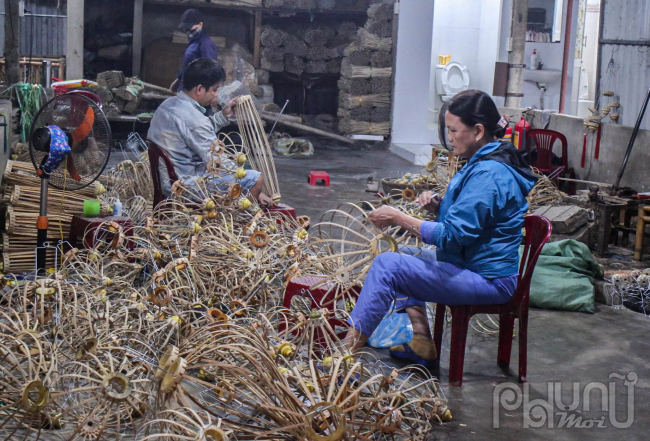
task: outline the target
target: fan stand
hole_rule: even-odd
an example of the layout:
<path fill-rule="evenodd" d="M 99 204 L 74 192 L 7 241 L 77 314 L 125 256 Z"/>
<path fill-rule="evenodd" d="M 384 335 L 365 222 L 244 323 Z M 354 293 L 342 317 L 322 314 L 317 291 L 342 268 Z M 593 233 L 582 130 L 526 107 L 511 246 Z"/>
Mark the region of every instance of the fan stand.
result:
<path fill-rule="evenodd" d="M 92 183 L 101 173 L 109 160 L 111 140 L 110 126 L 104 114 L 94 101 L 84 96 L 74 93 L 57 96 L 42 106 L 32 121 L 32 131 L 29 138 L 29 152 L 37 175 L 41 180 L 41 188 L 39 214 L 37 223 L 36 275 L 46 274 L 48 234 L 48 223 L 47 212 L 48 188 L 50 182 L 55 187 L 65 191 L 65 187 L 60 187 L 60 176 L 65 184 L 65 178 L 69 177 L 77 183 L 72 185 L 72 190 L 80 189 Z M 72 150 L 92 135 L 93 141 L 80 148 L 79 154 L 83 156 L 87 153 L 93 157 L 92 176 L 84 175 L 83 181 L 76 168 Z M 64 162 L 64 167 L 60 167 Z"/>
<path fill-rule="evenodd" d="M 45 246 L 48 240 L 47 235 L 48 227 L 49 225 L 47 217 L 47 204 L 48 194 L 49 174 L 40 168 L 37 170 L 37 174 L 41 179 L 41 189 L 39 215 L 36 225 L 38 230 L 37 235 L 36 264 L 36 276 L 44 274 L 46 270 L 46 254 L 47 250 Z"/>

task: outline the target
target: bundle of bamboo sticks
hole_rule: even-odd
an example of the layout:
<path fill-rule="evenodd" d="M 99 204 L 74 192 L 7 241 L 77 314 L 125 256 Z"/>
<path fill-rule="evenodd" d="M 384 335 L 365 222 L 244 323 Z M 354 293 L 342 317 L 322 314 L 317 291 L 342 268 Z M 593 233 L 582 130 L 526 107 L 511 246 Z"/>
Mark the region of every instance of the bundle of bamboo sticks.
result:
<path fill-rule="evenodd" d="M 34 270 L 37 239 L 37 229 L 36 224 L 39 214 L 41 191 L 40 187 L 41 181 L 30 162 L 8 161 L 4 175 L 5 183 L 4 191 L 0 200 L 3 206 L 2 211 L 4 218 L 2 245 L 2 271 L 14 273 L 29 272 Z M 84 200 L 97 199 L 97 195 L 106 191 L 101 183 L 94 183 L 90 186 L 77 191 L 63 191 L 49 187 L 47 205 L 49 225 L 47 239 L 51 246 L 56 246 L 60 240 L 66 240 L 69 234 L 72 216 L 83 214 Z M 104 216 L 110 214 L 113 208 L 103 201 L 100 205 L 100 215 Z M 46 263 L 48 267 L 54 266 L 55 254 L 49 251 Z"/>
<path fill-rule="evenodd" d="M 391 126 L 390 122 L 375 123 L 358 121 L 346 119 L 342 119 L 339 124 L 339 128 L 343 133 L 352 134 L 364 134 L 384 136 L 389 136 Z"/>
<path fill-rule="evenodd" d="M 34 166 L 31 162 L 13 161 L 7 161 L 7 163 L 4 174 L 4 183 L 11 185 L 28 185 L 38 187 L 40 187 L 41 180 L 36 174 Z M 95 198 L 106 191 L 105 187 L 99 182 L 94 182 L 86 187 L 75 191 L 76 194 L 90 198 Z"/>
<path fill-rule="evenodd" d="M 37 234 L 36 224 L 39 216 L 38 210 L 35 211 L 27 209 L 15 209 L 8 205 L 4 210 L 4 229 L 8 235 L 17 235 L 36 238 Z M 66 237 L 71 223 L 72 215 L 68 215 L 57 212 L 48 212 L 48 219 L 53 237 L 60 237 L 59 225 L 62 228 Z"/>
<path fill-rule="evenodd" d="M 12 186 L 7 186 L 2 197 L 2 203 L 10 206 L 15 210 L 38 212 L 40 204 L 40 187 L 25 185 L 16 185 Z M 47 204 L 49 213 L 58 213 L 65 216 L 72 216 L 83 213 L 84 201 L 90 198 L 82 196 L 75 192 L 65 192 L 51 188 L 48 191 L 48 199 Z M 112 214 L 112 208 L 107 204 L 102 201 L 100 211 L 100 216 L 106 216 Z"/>
<path fill-rule="evenodd" d="M 36 253 L 35 249 L 36 245 L 36 241 L 32 244 L 31 249 L 23 248 L 16 248 L 11 239 L 9 239 L 7 243 L 7 249 L 12 250 L 7 252 L 3 252 L 1 256 L 0 271 L 8 273 L 15 273 L 30 272 L 36 270 Z M 46 256 L 46 267 L 50 268 L 54 267 L 56 258 L 55 254 L 50 252 Z M 3 251 L 5 248 L 3 244 Z"/>
<path fill-rule="evenodd" d="M 385 51 L 390 51 L 392 48 L 392 38 L 381 38 L 364 28 L 360 28 L 358 32 L 357 37 L 356 44 L 358 48 L 363 49 Z"/>
<path fill-rule="evenodd" d="M 348 58 L 344 58 L 341 67 L 341 76 L 348 78 L 387 78 L 392 77 L 392 67 L 382 68 L 378 68 L 371 66 L 361 66 L 353 65 L 350 63 Z"/>
<path fill-rule="evenodd" d="M 345 92 L 341 92 L 339 96 L 339 106 L 346 109 L 350 109 L 367 106 L 374 107 L 390 107 L 391 103 L 391 99 L 390 94 L 386 93 L 382 94 L 375 94 L 355 96 Z"/>

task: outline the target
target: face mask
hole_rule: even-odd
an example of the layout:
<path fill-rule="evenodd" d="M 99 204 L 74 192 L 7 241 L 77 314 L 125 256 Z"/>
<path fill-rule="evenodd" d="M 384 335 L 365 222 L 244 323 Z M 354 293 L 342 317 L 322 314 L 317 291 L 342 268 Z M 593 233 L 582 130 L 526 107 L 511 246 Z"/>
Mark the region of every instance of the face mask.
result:
<path fill-rule="evenodd" d="M 194 38 L 200 34 L 201 30 L 200 28 L 196 28 L 196 29 L 188 31 L 187 30 L 187 35 L 189 39 L 193 39 Z"/>

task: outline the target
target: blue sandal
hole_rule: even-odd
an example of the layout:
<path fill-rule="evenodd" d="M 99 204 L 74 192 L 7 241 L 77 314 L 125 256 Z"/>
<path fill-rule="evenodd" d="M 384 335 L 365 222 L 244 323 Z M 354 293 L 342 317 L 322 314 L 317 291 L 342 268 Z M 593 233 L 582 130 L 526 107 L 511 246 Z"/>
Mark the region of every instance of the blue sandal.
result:
<path fill-rule="evenodd" d="M 397 346 L 395 346 L 389 349 L 389 353 L 392 357 L 401 359 L 405 359 L 428 368 L 433 368 L 439 366 L 439 357 L 433 360 L 428 360 L 421 358 L 407 343 Z"/>

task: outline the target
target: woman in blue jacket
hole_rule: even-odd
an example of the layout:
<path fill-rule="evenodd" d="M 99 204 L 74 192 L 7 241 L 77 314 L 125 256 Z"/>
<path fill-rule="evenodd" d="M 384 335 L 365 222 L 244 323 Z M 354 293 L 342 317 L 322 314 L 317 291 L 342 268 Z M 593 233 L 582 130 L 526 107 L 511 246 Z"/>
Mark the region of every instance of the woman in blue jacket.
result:
<path fill-rule="evenodd" d="M 468 90 L 453 97 L 442 110 L 440 116 L 440 139 L 444 146 L 469 162 L 452 179 L 441 202 L 429 192 L 421 194 L 417 202 L 438 216 L 435 222 L 418 220 L 388 206 L 382 206 L 369 214 L 369 219 L 380 229 L 397 225 L 421 237 L 425 243 L 436 246 L 436 251 L 423 250 L 415 255 L 407 253 L 382 253 L 374 260 L 350 319 L 352 326 L 345 340 L 347 347 L 354 350 L 361 348 L 395 302 L 395 310 L 407 312 L 413 326 L 414 338 L 410 343 L 391 348 L 391 355 L 431 367 L 438 359 L 426 316 L 425 301 L 453 305 L 505 304 L 511 299 L 518 281 L 518 248 L 522 238 L 521 230 L 528 207 L 526 197 L 536 182 L 535 177 L 513 144 L 497 141 L 505 132 L 506 122 L 499 114 L 495 104 L 487 93 L 476 90 Z M 445 139 L 446 127 L 449 146 Z"/>

